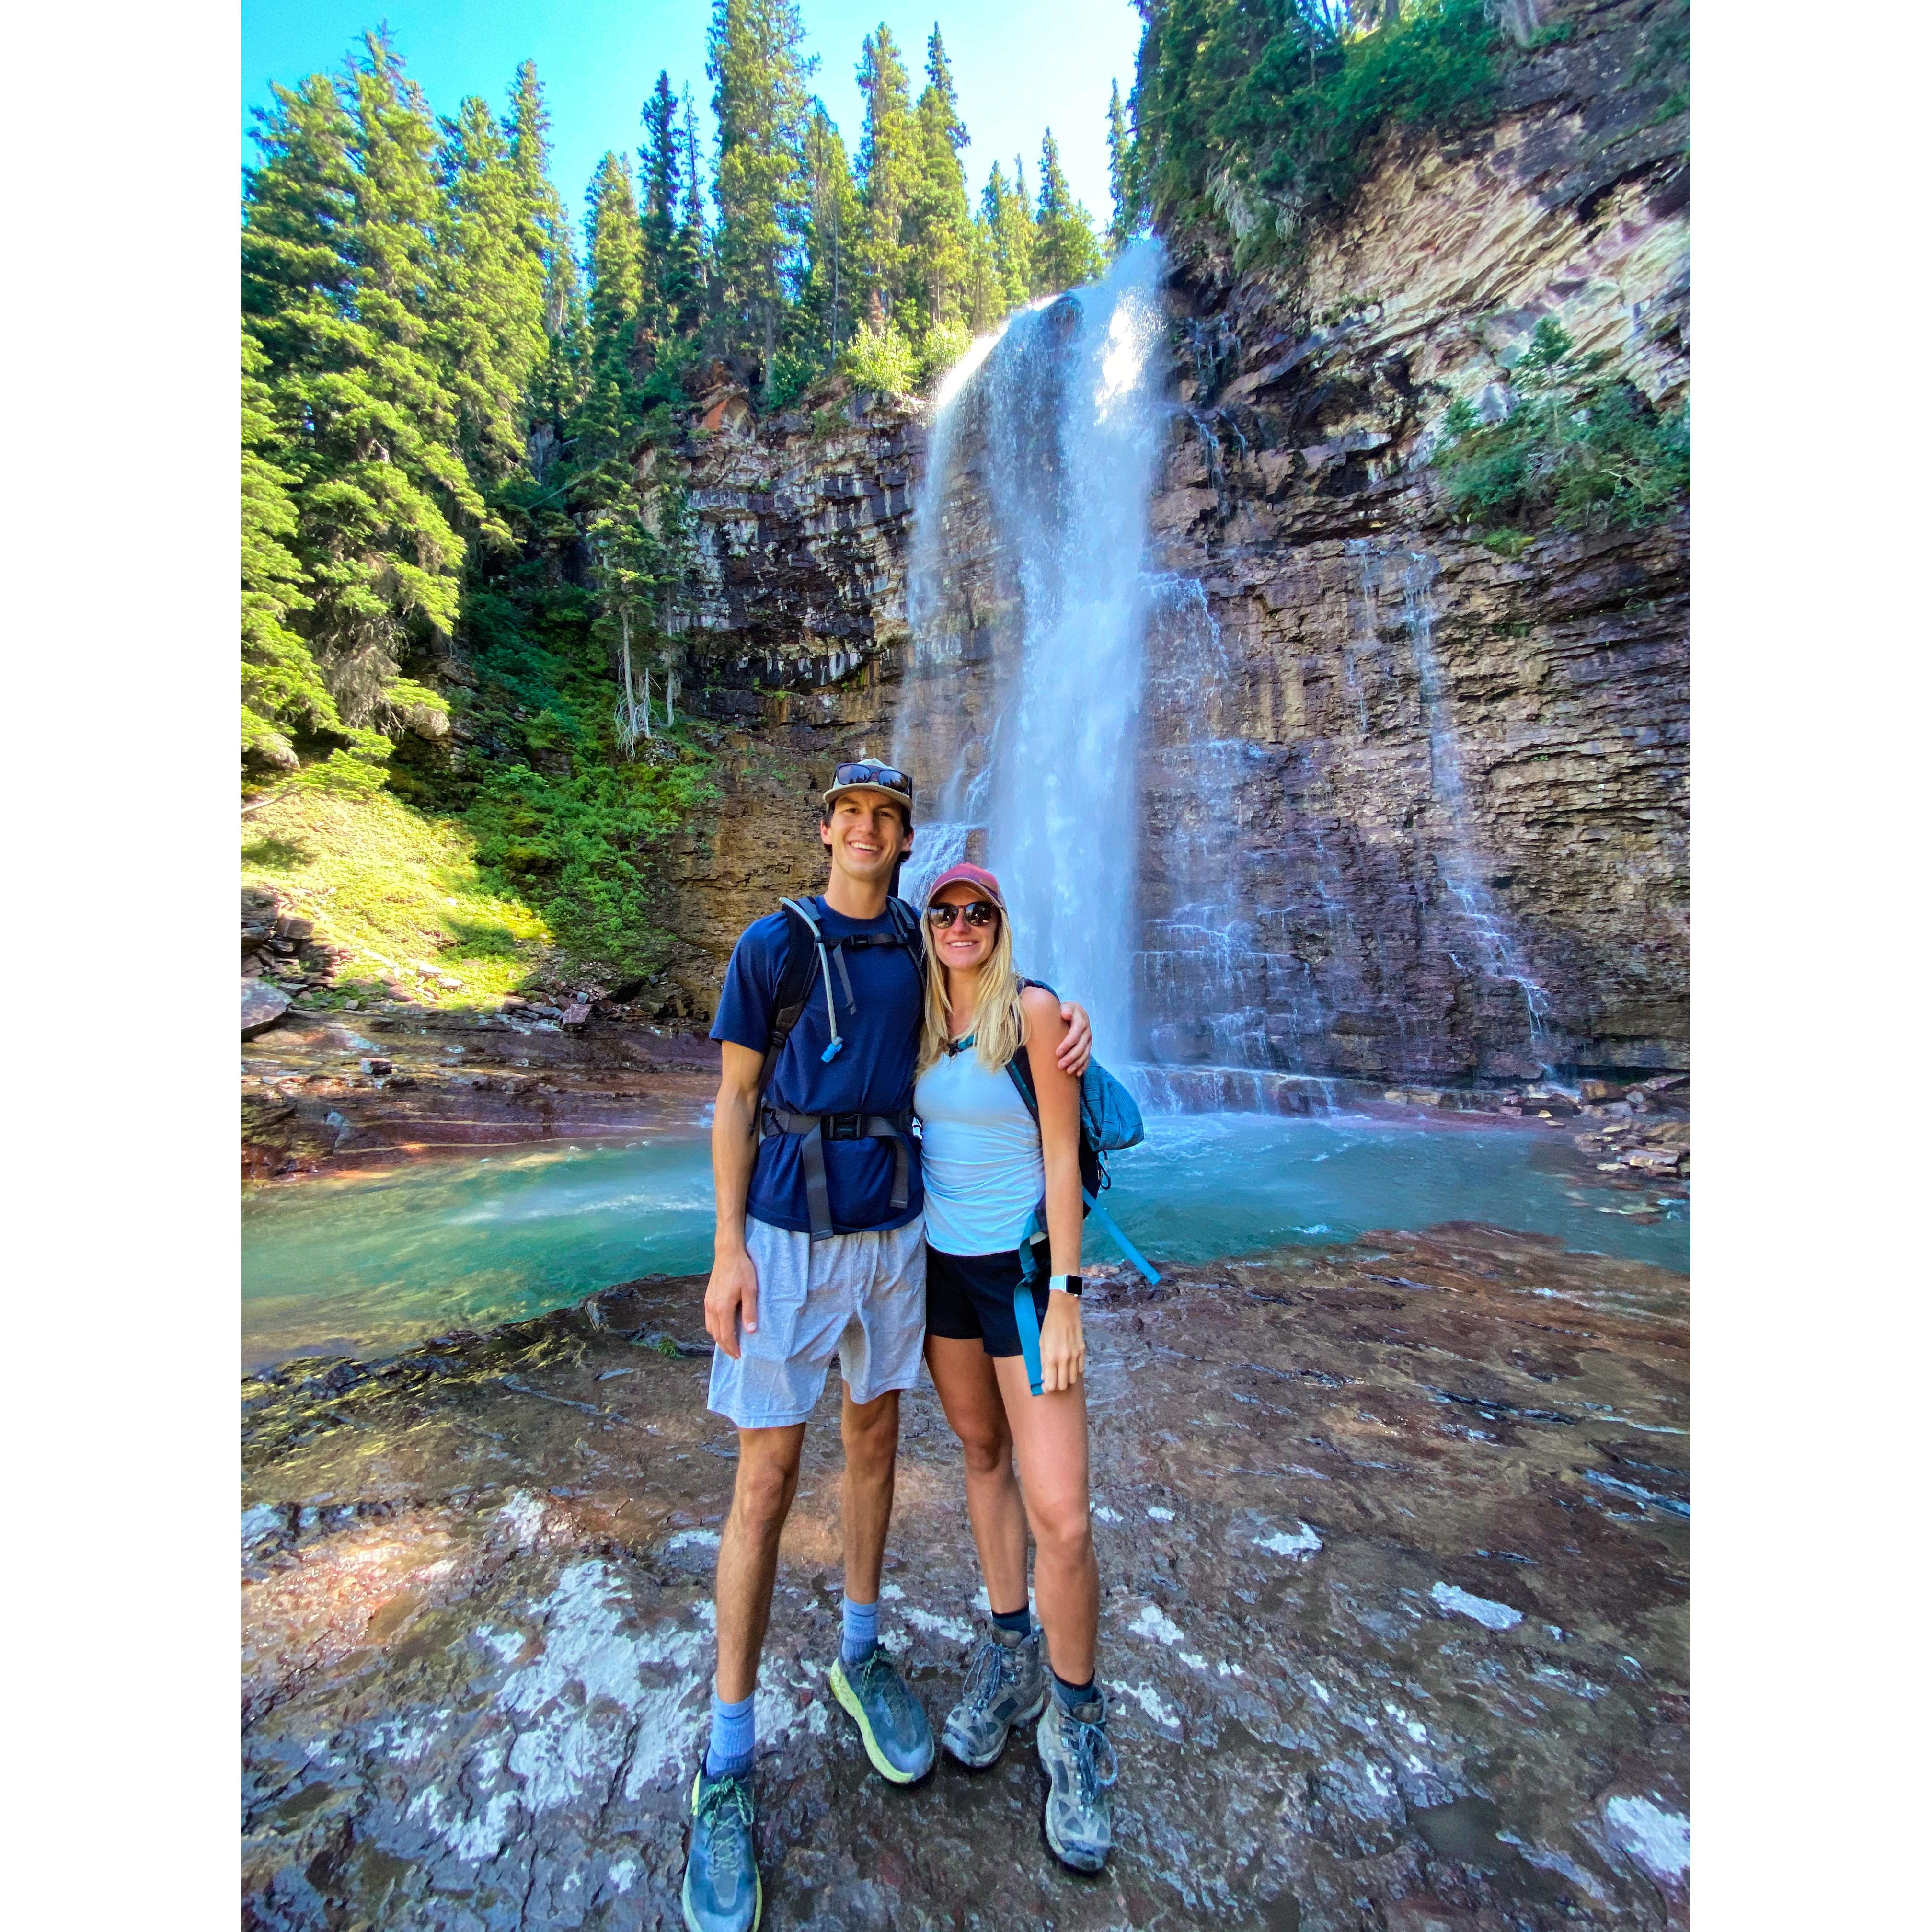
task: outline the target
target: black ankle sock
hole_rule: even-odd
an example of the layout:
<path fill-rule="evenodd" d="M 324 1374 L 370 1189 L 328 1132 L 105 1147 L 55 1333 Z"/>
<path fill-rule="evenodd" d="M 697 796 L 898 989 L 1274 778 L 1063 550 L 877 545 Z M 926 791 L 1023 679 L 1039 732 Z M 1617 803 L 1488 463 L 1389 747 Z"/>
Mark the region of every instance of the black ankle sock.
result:
<path fill-rule="evenodd" d="M 1029 1606 L 1024 1603 L 1017 1610 L 1008 1613 L 992 1612 L 992 1622 L 997 1629 L 1024 1636 L 1030 1633 L 1032 1624 Z"/>
<path fill-rule="evenodd" d="M 1096 1684 L 1091 1677 L 1082 1685 L 1073 1685 L 1050 1670 L 1054 1695 L 1064 1709 L 1071 1710 L 1093 1700 L 1096 1694 Z"/>

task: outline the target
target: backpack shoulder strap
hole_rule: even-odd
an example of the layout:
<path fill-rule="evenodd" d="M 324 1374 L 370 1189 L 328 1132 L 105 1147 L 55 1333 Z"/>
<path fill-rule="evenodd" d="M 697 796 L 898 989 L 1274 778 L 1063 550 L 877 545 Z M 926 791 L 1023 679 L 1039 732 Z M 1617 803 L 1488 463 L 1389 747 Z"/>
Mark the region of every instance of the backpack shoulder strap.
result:
<path fill-rule="evenodd" d="M 794 916 L 807 929 L 802 936 L 789 919 L 786 924 L 786 946 L 768 1045 L 760 1072 L 758 1090 L 760 1096 L 767 1087 L 788 1038 L 802 1012 L 819 969 L 822 942 L 818 920 L 807 899 L 782 898 L 780 908 Z"/>
<path fill-rule="evenodd" d="M 886 908 L 901 942 L 916 952 L 923 950 L 922 923 L 916 911 L 909 902 L 894 895 L 889 895 Z"/>

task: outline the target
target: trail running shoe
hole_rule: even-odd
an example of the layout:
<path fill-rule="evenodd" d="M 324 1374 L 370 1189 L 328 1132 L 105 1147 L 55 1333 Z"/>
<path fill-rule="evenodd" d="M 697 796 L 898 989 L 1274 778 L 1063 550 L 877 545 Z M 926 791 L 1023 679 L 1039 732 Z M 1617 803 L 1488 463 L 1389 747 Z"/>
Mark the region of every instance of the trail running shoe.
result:
<path fill-rule="evenodd" d="M 982 1640 L 972 1656 L 961 1697 L 946 1718 L 941 1738 L 946 1749 L 961 1764 L 975 1769 L 989 1767 L 1001 1756 L 1012 1727 L 1039 1717 L 1048 1693 L 1041 1657 L 1040 1635 L 1037 1626 L 1024 1636 L 994 1627 Z"/>
<path fill-rule="evenodd" d="M 876 1645 L 862 1662 L 849 1666 L 838 1660 L 832 1665 L 828 1678 L 838 1702 L 856 1719 L 868 1756 L 874 1768 L 890 1781 L 909 1784 L 925 1775 L 932 1767 L 935 1751 L 925 1708 L 907 1687 L 883 1647 Z"/>
<path fill-rule="evenodd" d="M 1055 1695 L 1049 1696 L 1036 1730 L 1036 1749 L 1049 1783 L 1043 1817 L 1048 1843 L 1056 1856 L 1073 1869 L 1090 1872 L 1100 1869 L 1112 1844 L 1110 1790 L 1117 1780 L 1118 1765 L 1106 1729 L 1106 1694 L 1096 1689 L 1094 1696 L 1069 1712 Z"/>
<path fill-rule="evenodd" d="M 682 1890 L 682 1913 L 688 1932 L 754 1932 L 762 1916 L 762 1886 L 755 1862 L 752 1838 L 754 1813 L 749 1773 L 708 1779 L 700 1767 L 692 1787 L 693 1819 L 688 1856 Z"/>

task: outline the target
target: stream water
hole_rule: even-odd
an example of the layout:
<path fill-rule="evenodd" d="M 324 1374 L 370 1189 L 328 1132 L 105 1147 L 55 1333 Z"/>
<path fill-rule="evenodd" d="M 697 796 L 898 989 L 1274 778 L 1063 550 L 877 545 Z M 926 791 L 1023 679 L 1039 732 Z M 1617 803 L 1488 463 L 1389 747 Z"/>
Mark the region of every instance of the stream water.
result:
<path fill-rule="evenodd" d="M 524 1318 L 639 1274 L 695 1273 L 709 1266 L 712 1214 L 707 1138 L 696 1124 L 619 1147 L 553 1147 L 490 1158 L 420 1163 L 391 1174 L 324 1179 L 256 1191 L 244 1207 L 244 1360 L 250 1367 L 308 1352 L 379 1354 L 436 1333 Z M 1376 1229 L 1471 1219 L 1558 1237 L 1568 1247 L 1651 1261 L 1681 1272 L 1687 1265 L 1688 1229 L 1676 1205 L 1646 1226 L 1627 1210 L 1654 1198 L 1581 1184 L 1559 1145 L 1532 1129 L 1422 1125 L 1377 1118 L 1154 1114 L 1145 1144 L 1115 1157 L 1109 1209 L 1153 1261 L 1201 1262 L 1289 1245 L 1341 1243 Z M 1095 1229 L 1090 1238 L 1092 1258 L 1112 1258 L 1111 1244 Z"/>

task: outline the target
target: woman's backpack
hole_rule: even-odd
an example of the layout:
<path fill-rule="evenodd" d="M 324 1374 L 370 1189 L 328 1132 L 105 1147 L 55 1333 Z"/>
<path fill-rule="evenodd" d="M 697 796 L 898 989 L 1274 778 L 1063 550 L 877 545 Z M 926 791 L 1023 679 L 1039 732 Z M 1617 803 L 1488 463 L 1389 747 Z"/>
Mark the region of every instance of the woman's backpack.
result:
<path fill-rule="evenodd" d="M 1139 1107 L 1124 1086 L 1096 1060 L 1090 1059 L 1082 1078 L 1079 1156 L 1084 1214 L 1099 1221 L 1130 1264 L 1153 1286 L 1162 1278 L 1099 1202 L 1098 1195 L 1111 1185 L 1104 1154 L 1139 1144 L 1145 1136 Z M 1014 1294 L 1016 1316 L 1032 1394 L 1041 1394 L 1042 1382 L 1037 1316 L 1031 1286 L 1042 1270 L 1039 1248 L 1048 1239 L 1044 1194 L 1022 1234 L 1018 1249 L 1022 1275 Z M 1024 1047 L 1007 1064 L 1006 1070 L 1037 1125 L 1040 1108 Z M 1022 984 L 1054 992 L 1046 982 L 1023 979 Z"/>

